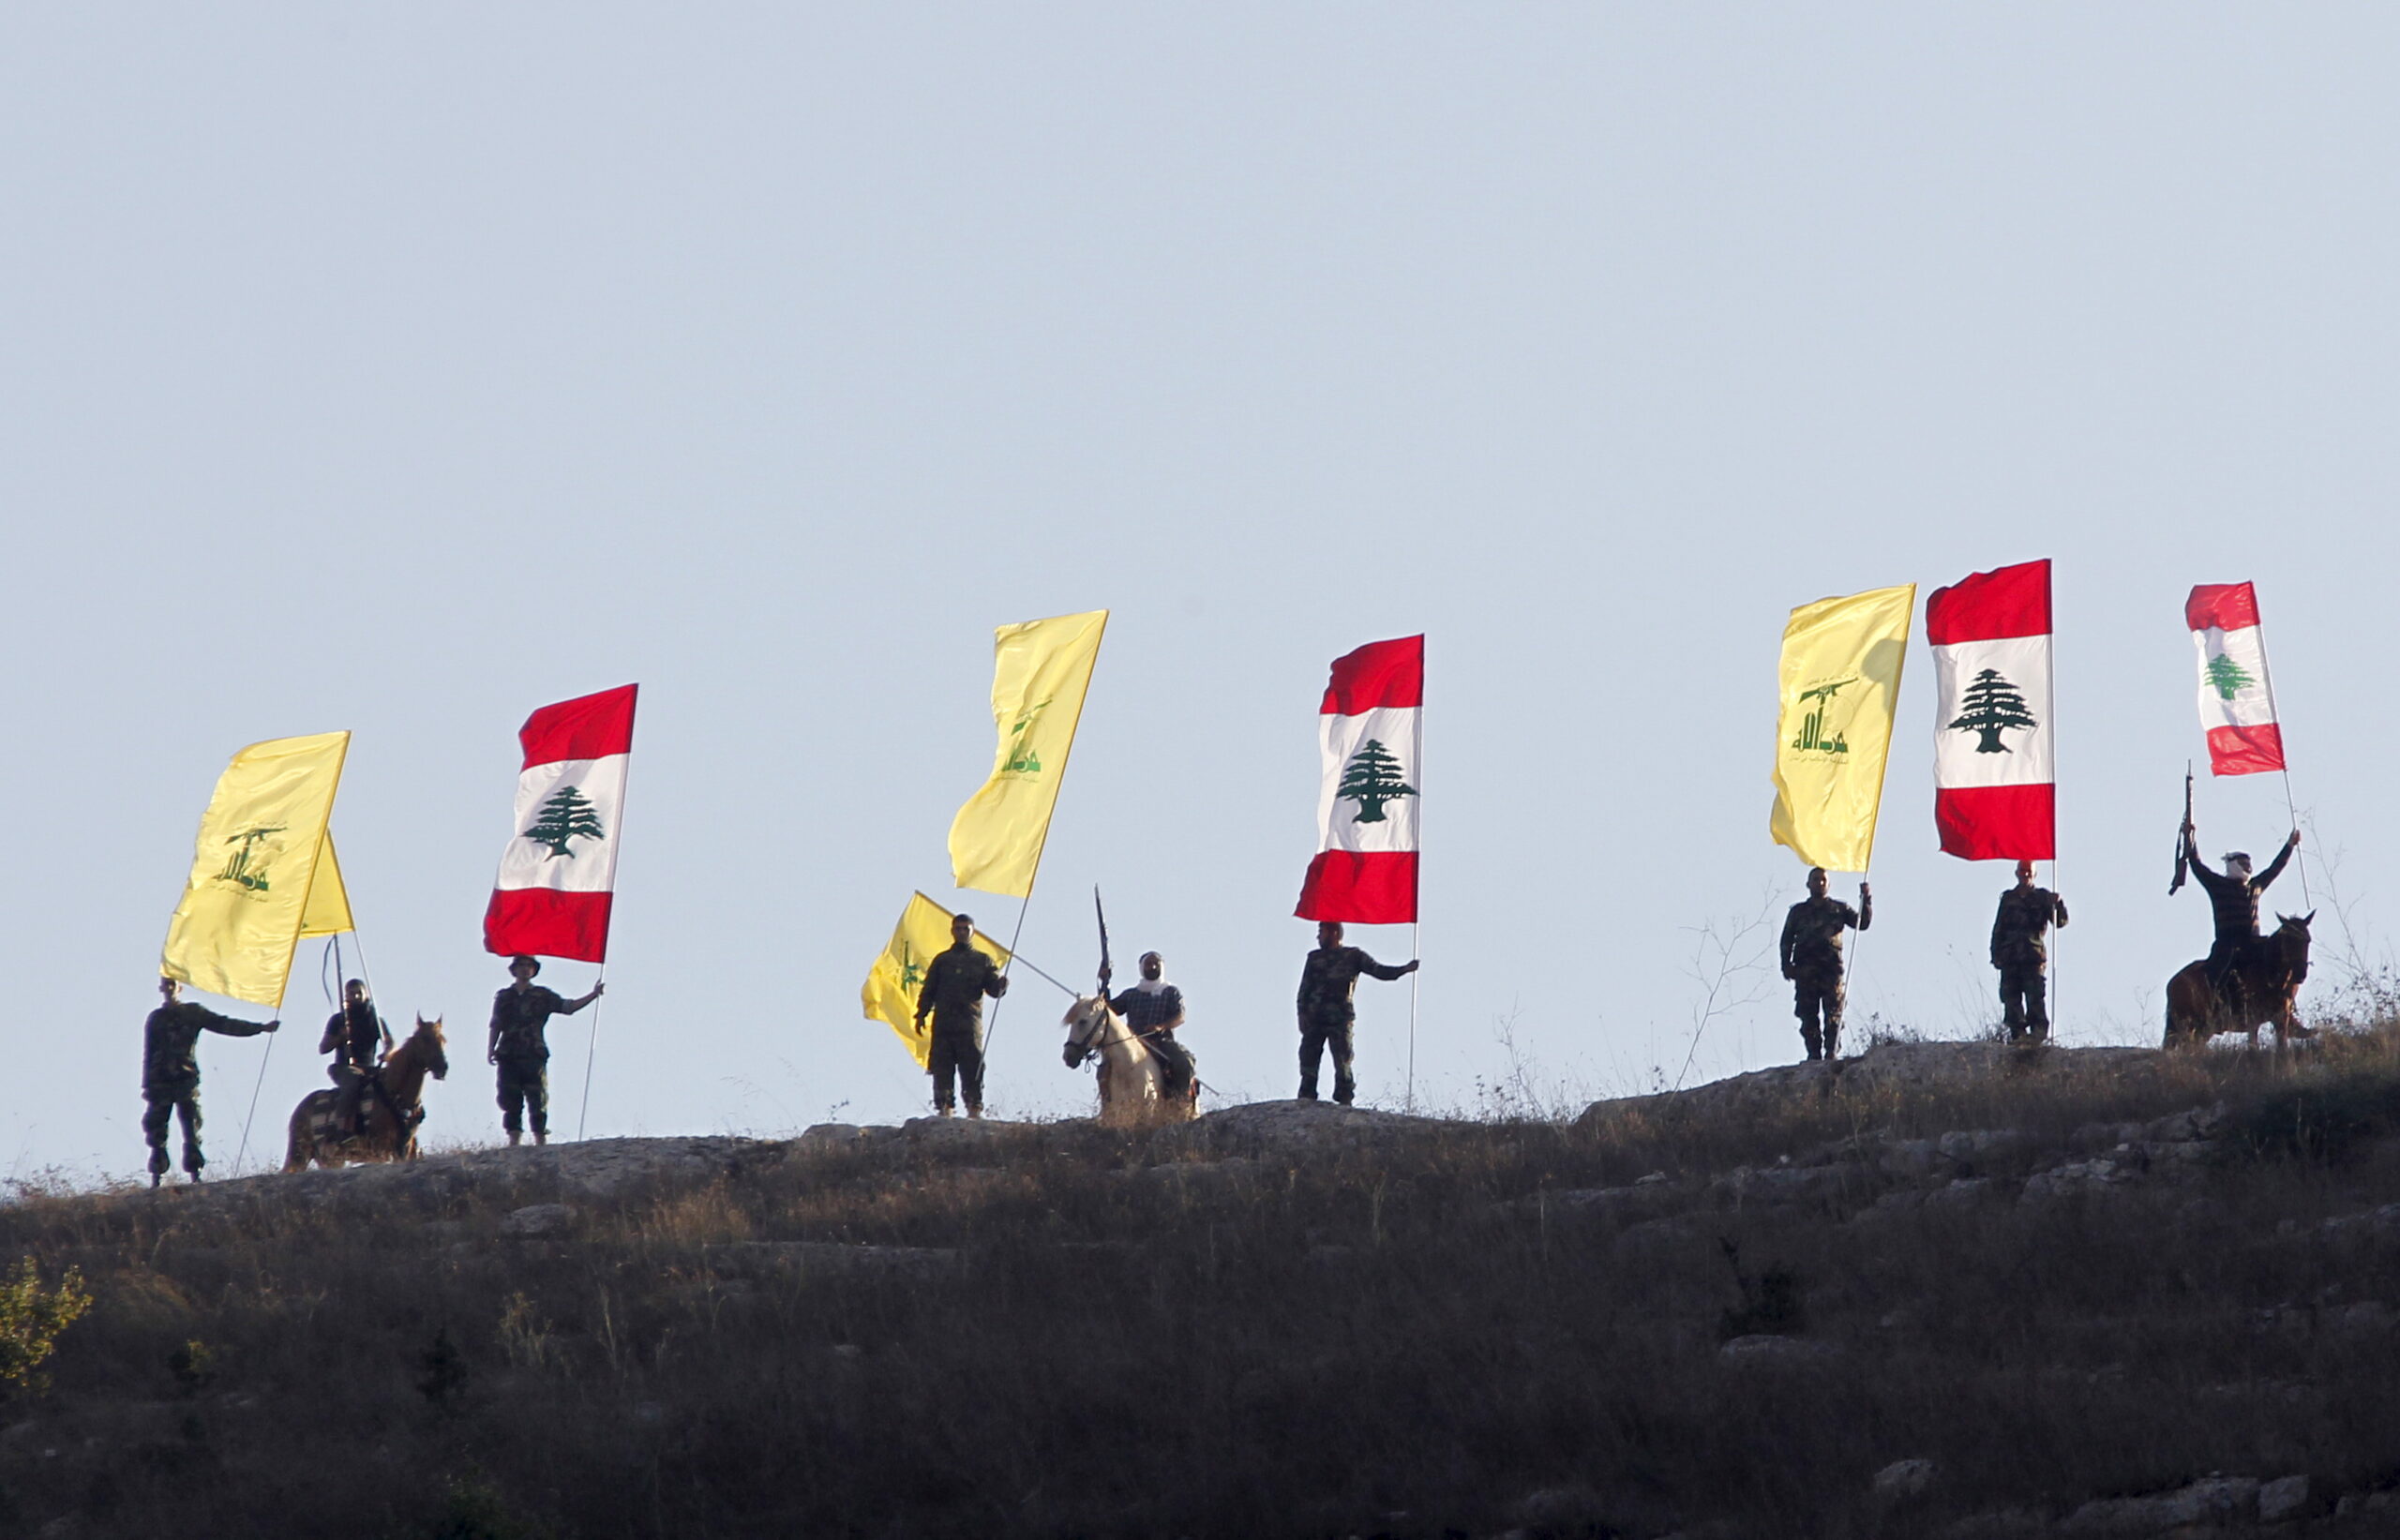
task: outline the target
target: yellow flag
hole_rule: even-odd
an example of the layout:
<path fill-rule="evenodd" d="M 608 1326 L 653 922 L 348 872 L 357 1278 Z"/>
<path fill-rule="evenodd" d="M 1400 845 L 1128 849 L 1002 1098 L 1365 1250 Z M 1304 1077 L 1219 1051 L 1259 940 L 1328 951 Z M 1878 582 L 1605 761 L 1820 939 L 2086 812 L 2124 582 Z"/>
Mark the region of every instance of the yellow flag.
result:
<path fill-rule="evenodd" d="M 313 880 L 298 934 L 303 938 L 340 934 L 355 930 L 329 829 L 323 838 Z"/>
<path fill-rule="evenodd" d="M 1913 584 L 1816 602 L 1792 610 L 1783 637 L 1772 836 L 1807 862 L 1832 871 L 1865 873 L 1869 865 L 1914 597 Z"/>
<path fill-rule="evenodd" d="M 257 743 L 239 752 L 220 778 L 200 827 L 193 867 L 171 923 L 161 964 L 163 974 L 223 996 L 279 1008 L 297 939 L 312 925 L 347 924 L 347 905 L 331 855 L 327 828 L 350 735 L 338 732 Z M 333 886 L 325 900 L 318 900 L 315 885 L 328 878 Z"/>
<path fill-rule="evenodd" d="M 1028 896 L 1108 614 L 1102 610 L 1004 626 L 997 632 L 993 708 L 999 737 L 995 767 L 986 784 L 960 809 L 950 833 L 949 845 L 956 886 L 1019 897 Z"/>
<path fill-rule="evenodd" d="M 926 967 L 934 956 L 952 946 L 951 913 L 919 892 L 912 897 L 887 947 L 872 965 L 861 991 L 865 1018 L 886 1022 L 906 1044 L 921 1069 L 928 1065 L 931 1030 L 917 1026 L 914 1015 Z M 1011 960 L 1008 950 L 977 932 L 972 934 L 972 945 L 1003 965 Z"/>

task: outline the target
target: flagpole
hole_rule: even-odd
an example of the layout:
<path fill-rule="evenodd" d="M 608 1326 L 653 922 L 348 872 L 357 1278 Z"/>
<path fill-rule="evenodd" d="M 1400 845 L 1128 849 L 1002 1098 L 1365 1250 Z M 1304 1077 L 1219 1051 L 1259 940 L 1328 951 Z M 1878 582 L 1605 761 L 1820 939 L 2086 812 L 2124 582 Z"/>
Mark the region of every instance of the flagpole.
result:
<path fill-rule="evenodd" d="M 2296 804 L 2288 767 L 2288 757 L 2282 741 L 2280 712 L 2273 696 L 2272 665 L 2268 653 L 2262 618 L 2257 627 L 2261 664 L 2266 676 L 2265 685 L 2270 715 L 2275 726 L 2279 757 L 2284 760 L 2280 770 L 2291 828 L 2296 833 L 2298 825 Z M 2306 871 L 2306 861 L 2303 857 L 2299 863 L 2304 904 L 2314 908 Z"/>
<path fill-rule="evenodd" d="M 596 1044 L 602 1000 L 596 997 L 592 1002 L 592 1016 L 587 1044 L 587 1063 L 579 1107 L 577 1138 L 578 1143 L 584 1141 L 591 1088 L 596 1056 Z M 629 736 L 624 778 L 620 786 L 617 819 L 620 841 L 624 826 L 623 813 L 629 797 L 630 776 L 630 738 Z M 602 956 L 595 980 L 595 997 L 606 978 L 605 937 Z M 610 922 L 613 923 L 613 901 L 615 890 L 613 857 L 610 872 Z"/>
<path fill-rule="evenodd" d="M 1047 839 L 1071 761 L 1075 737 L 1079 736 L 1081 712 L 1088 698 L 1089 672 L 1086 673 L 1084 693 L 1077 699 L 1075 734 L 1071 735 L 1059 762 L 1057 788 L 1052 793 L 1050 816 L 1044 818 L 1033 863 L 1009 949 L 1010 960 L 1000 970 L 1005 979 L 1014 963 L 1016 951 L 1046 848 Z M 998 1020 L 1004 998 L 995 999 L 982 1047 L 988 1075 L 990 1043 L 996 1035 Z M 1102 636 L 1093 643 L 1093 662 L 1095 668 L 1099 648 L 1104 638 L 1106 620 L 1102 620 Z"/>
<path fill-rule="evenodd" d="M 2046 682 L 2051 737 L 2052 836 L 2053 851 L 2050 860 L 2054 903 L 2064 889 L 2059 871 L 2056 798 L 2058 780 L 2057 694 L 2055 687 L 2056 622 L 2054 609 L 2050 619 L 2049 645 L 2045 649 Z M 2062 950 L 2062 927 L 2050 926 L 2052 954 L 2049 960 L 2048 1040 L 2053 1040 L 2059 1036 L 2062 1026 L 2059 955 Z"/>

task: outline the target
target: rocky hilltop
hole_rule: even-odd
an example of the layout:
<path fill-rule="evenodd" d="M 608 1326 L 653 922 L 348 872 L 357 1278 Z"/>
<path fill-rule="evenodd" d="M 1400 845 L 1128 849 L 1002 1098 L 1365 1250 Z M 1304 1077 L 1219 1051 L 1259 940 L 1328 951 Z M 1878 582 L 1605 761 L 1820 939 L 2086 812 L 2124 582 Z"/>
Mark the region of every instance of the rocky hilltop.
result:
<path fill-rule="evenodd" d="M 1072 1122 L 820 1125 L 788 1140 L 680 1137 L 442 1153 L 409 1166 L 253 1177 L 191 1189 L 27 1196 L 0 1211 L 0 1259 L 25 1255 L 48 1283 L 75 1268 L 97 1300 L 30 1384 L 0 1403 L 0 1532 L 66 1537 L 154 1531 L 393 1536 L 1179 1533 L 1668 1536 L 2362 1535 L 2400 1529 L 2400 1056 L 2375 1033 L 2302 1057 L 1918 1042 L 1592 1106 L 1569 1124 L 1463 1122 L 1297 1102 L 1252 1103 L 1144 1133 Z"/>

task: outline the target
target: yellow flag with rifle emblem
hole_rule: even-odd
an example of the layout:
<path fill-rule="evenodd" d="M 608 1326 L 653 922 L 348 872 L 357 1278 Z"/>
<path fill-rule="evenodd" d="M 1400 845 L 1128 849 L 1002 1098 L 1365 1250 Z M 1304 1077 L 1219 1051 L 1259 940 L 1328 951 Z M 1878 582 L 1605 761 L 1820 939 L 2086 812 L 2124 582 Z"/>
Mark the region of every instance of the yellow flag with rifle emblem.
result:
<path fill-rule="evenodd" d="M 1914 598 L 1912 584 L 1815 602 L 1792 610 L 1784 635 L 1780 668 L 1780 703 L 1771 834 L 1810 865 L 1845 873 L 1868 870 Z"/>
<path fill-rule="evenodd" d="M 885 1021 L 902 1039 L 922 1069 L 929 1065 L 930 1029 L 917 1026 L 914 1015 L 926 967 L 934 957 L 952 945 L 951 913 L 920 892 L 913 895 L 882 954 L 875 961 L 861 991 L 865 1019 Z M 1004 966 L 1010 962 L 1010 952 L 977 931 L 972 934 L 972 945 Z"/>
<path fill-rule="evenodd" d="M 172 919 L 160 966 L 164 975 L 218 994 L 271 1008 L 280 1007 L 294 949 L 303 934 L 331 934 L 352 927 L 329 833 L 329 818 L 351 736 L 346 731 L 254 743 L 236 754 L 219 780 L 201 824 L 188 885 Z"/>
<path fill-rule="evenodd" d="M 999 738 L 995 766 L 987 781 L 958 813 L 950 833 L 949 846 L 956 886 L 1024 898 L 1030 890 L 1109 612 L 1102 610 L 1013 624 L 998 629 L 992 703 Z"/>

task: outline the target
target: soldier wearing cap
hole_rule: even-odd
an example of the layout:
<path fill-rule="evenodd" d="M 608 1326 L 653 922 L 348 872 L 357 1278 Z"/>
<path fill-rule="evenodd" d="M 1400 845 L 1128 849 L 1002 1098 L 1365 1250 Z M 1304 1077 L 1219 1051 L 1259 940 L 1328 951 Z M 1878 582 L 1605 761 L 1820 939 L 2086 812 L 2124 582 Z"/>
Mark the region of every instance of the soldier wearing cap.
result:
<path fill-rule="evenodd" d="M 489 1024 L 487 1058 L 498 1070 L 498 1099 L 509 1145 L 520 1144 L 524 1117 L 529 1115 L 535 1144 L 548 1144 L 547 1021 L 553 1015 L 574 1015 L 603 994 L 605 986 L 596 982 L 586 994 L 571 1002 L 548 988 L 532 982 L 541 964 L 531 955 L 517 955 L 508 965 L 514 982 L 497 993 Z"/>
<path fill-rule="evenodd" d="M 1841 933 L 1845 928 L 1863 932 L 1872 924 L 1871 890 L 1866 880 L 1860 882 L 1858 908 L 1828 897 L 1828 877 L 1822 867 L 1811 867 L 1808 879 L 1808 898 L 1791 906 L 1778 942 L 1782 977 L 1795 985 L 1795 1008 L 1808 1061 L 1837 1059 L 1845 996 Z"/>
<path fill-rule="evenodd" d="M 197 1003 L 180 1000 L 178 980 L 162 976 L 158 986 L 162 1002 L 145 1020 L 142 1085 L 145 1108 L 141 1123 L 149 1150 L 148 1170 L 155 1189 L 170 1168 L 166 1139 L 171 1120 L 180 1118 L 183 1136 L 182 1165 L 190 1181 L 200 1182 L 205 1162 L 201 1144 L 200 1072 L 196 1053 L 197 1040 L 203 1030 L 237 1038 L 278 1031 L 279 1019 L 260 1024 L 225 1016 Z"/>
<path fill-rule="evenodd" d="M 2058 894 L 2035 885 L 2035 866 L 2032 860 L 2018 860 L 2016 869 L 2017 884 L 2001 896 L 1990 939 L 1990 961 L 1999 973 L 2003 1022 L 2012 1043 L 2029 1038 L 2037 1044 L 2048 1039 L 2049 1024 L 2046 1005 L 2047 934 L 2053 924 L 2062 929 L 2069 922 L 2066 907 Z"/>

